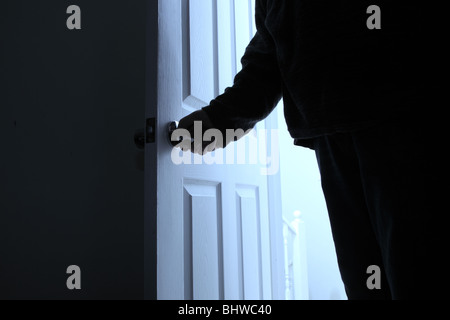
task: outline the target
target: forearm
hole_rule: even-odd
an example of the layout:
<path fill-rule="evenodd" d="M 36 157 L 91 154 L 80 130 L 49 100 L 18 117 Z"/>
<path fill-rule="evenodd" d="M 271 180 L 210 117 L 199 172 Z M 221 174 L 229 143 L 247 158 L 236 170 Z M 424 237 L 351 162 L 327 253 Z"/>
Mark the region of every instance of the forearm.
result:
<path fill-rule="evenodd" d="M 208 115 L 215 126 L 222 131 L 229 129 L 242 129 L 245 131 L 254 127 L 256 123 L 267 117 L 273 110 L 281 98 L 282 94 L 282 90 L 281 79 L 277 62 L 275 46 L 264 25 L 265 17 L 265 10 L 264 1 L 258 1 L 256 9 L 257 13 L 257 17 L 256 23 L 258 31 L 247 48 L 242 60 L 242 69 L 235 78 L 234 85 L 226 90 L 225 93 L 213 100 L 210 105 L 203 109 Z"/>

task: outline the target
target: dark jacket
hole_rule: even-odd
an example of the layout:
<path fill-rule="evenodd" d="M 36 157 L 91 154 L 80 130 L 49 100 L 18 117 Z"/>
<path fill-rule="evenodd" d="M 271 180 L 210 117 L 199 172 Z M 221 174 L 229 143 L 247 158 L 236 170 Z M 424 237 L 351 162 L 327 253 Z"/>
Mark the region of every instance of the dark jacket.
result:
<path fill-rule="evenodd" d="M 250 43 L 242 60 L 243 70 L 236 76 L 234 84 L 204 109 L 218 129 L 249 129 L 271 113 L 281 98 L 284 98 L 285 116 L 289 130 L 298 145 L 309 146 L 308 141 L 314 137 L 353 130 L 371 125 L 378 122 L 411 115 L 418 103 L 421 84 L 418 78 L 418 53 L 417 46 L 420 40 L 420 24 L 413 24 L 419 10 L 415 4 L 406 5 L 404 1 L 327 0 L 256 0 L 256 17 L 257 33 Z M 381 9 L 381 30 L 368 30 L 367 21 L 371 15 L 366 12 L 371 4 L 377 4 Z"/>

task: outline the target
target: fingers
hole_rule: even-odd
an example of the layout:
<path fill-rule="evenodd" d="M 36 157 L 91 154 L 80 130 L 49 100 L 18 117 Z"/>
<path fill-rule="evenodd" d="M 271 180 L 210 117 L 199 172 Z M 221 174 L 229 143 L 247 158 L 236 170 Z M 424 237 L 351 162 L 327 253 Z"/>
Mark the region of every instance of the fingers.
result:
<path fill-rule="evenodd" d="M 216 142 L 215 140 L 211 141 L 203 141 L 205 140 L 198 141 L 194 139 L 191 144 L 190 150 L 186 150 L 186 151 L 190 151 L 195 154 L 202 155 L 202 156 L 215 151 L 216 149 Z"/>
<path fill-rule="evenodd" d="M 184 130 L 184 135 L 179 134 L 175 137 L 181 137 L 182 141 L 180 143 L 177 147 L 181 148 L 185 152 L 190 151 L 196 154 L 201 155 L 205 155 L 210 152 L 216 151 L 217 145 L 215 139 L 211 139 L 208 141 L 204 138 L 204 134 L 206 130 L 212 129 L 212 124 L 208 116 L 203 110 L 200 110 L 195 112 L 180 120 L 178 130 Z M 195 136 L 197 132 L 198 136 Z"/>
<path fill-rule="evenodd" d="M 179 128 L 183 129 L 192 130 L 192 134 L 194 133 L 193 130 L 194 130 L 195 122 L 201 122 L 203 127 L 207 130 L 212 128 L 212 124 L 209 118 L 206 113 L 202 109 L 191 114 L 180 120 L 179 127 Z"/>

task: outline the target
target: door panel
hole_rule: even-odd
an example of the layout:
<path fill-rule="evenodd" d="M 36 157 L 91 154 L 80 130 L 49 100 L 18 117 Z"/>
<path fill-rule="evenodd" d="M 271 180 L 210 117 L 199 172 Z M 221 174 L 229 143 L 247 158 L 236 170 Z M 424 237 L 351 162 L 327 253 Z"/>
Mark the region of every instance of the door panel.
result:
<path fill-rule="evenodd" d="M 208 183 L 198 181 L 186 180 L 184 186 L 185 194 L 184 203 L 185 235 L 184 233 L 185 249 L 185 255 L 184 259 L 185 267 L 185 285 L 187 290 L 185 293 L 185 299 L 223 299 L 223 273 L 222 224 L 222 214 L 221 193 L 220 184 Z"/>
<path fill-rule="evenodd" d="M 213 13 L 216 10 L 215 1 L 191 0 L 186 3 L 189 7 L 187 12 L 184 12 L 182 19 L 186 20 L 185 24 L 189 26 L 187 33 L 188 39 L 185 43 L 190 47 L 183 50 L 188 53 L 190 58 L 189 77 L 184 78 L 190 82 L 183 85 L 189 87 L 189 95 L 185 103 L 190 107 L 196 107 L 189 103 L 190 99 L 196 99 L 203 106 L 207 105 L 211 99 L 217 92 L 217 72 L 216 68 L 217 62 L 217 48 L 216 44 L 217 40 L 217 33 L 215 32 L 217 27 L 217 16 Z"/>
<path fill-rule="evenodd" d="M 260 230 L 259 191 L 257 187 L 249 187 L 239 186 L 236 191 L 237 205 L 237 211 L 240 218 L 240 227 L 241 241 L 239 250 L 242 255 L 243 275 L 243 299 L 255 300 L 262 299 L 261 257 L 261 237 Z"/>

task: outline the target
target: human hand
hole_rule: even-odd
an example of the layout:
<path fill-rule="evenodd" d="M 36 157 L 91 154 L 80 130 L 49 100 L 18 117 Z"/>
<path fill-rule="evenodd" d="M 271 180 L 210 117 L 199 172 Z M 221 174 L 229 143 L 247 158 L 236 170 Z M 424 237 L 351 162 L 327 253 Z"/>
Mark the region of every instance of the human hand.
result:
<path fill-rule="evenodd" d="M 208 140 L 204 139 L 206 131 L 215 129 L 213 124 L 206 112 L 202 110 L 199 110 L 180 120 L 178 127 L 172 135 L 172 140 L 176 146 L 180 148 L 185 152 L 190 151 L 197 154 L 204 155 L 221 147 L 219 142 L 215 139 Z"/>

